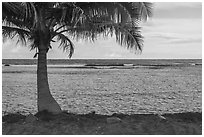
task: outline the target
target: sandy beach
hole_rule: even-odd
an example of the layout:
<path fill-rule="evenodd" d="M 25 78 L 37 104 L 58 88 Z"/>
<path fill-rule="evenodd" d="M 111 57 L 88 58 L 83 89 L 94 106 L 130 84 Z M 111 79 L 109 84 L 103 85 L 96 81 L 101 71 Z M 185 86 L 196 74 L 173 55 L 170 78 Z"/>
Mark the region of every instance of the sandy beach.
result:
<path fill-rule="evenodd" d="M 59 103 L 63 110 L 68 110 L 68 112 L 83 114 L 89 113 L 94 110 L 98 114 L 108 114 L 110 115 L 114 113 L 136 114 L 145 113 L 169 113 L 192 112 L 201 112 L 202 96 L 202 75 L 201 66 L 190 66 L 188 67 L 167 67 L 158 69 L 154 68 L 118 69 L 76 69 L 58 68 L 52 67 L 48 68 L 48 74 L 51 92 Z M 11 66 L 9 67 L 3 67 L 2 80 L 3 82 L 2 105 L 3 114 L 17 112 L 21 112 L 22 114 L 35 113 L 37 112 L 36 107 L 36 66 Z"/>
<path fill-rule="evenodd" d="M 64 110 L 68 113 L 80 115 L 95 112 L 96 115 L 106 116 L 110 116 L 114 114 L 123 114 L 130 118 L 135 115 L 140 114 L 144 114 L 155 115 L 159 114 L 161 115 L 179 113 L 196 112 L 202 114 L 202 66 L 170 67 L 141 67 L 128 69 L 126 68 L 108 68 L 104 69 L 102 68 L 98 69 L 74 68 L 58 67 L 48 66 L 48 74 L 51 92 L 62 108 Z M 20 114 L 27 115 L 30 113 L 35 114 L 37 113 L 36 98 L 36 66 L 8 66 L 10 67 L 3 66 L 2 81 L 3 81 L 2 106 L 3 115 L 20 112 Z M 14 130 L 7 131 L 24 121 L 20 121 L 11 126 L 6 121 L 3 125 L 5 134 L 17 132 Z M 199 120 L 195 123 L 198 127 L 196 129 L 196 134 L 201 134 L 201 123 L 199 124 Z M 129 134 L 141 134 L 146 132 L 129 132 Z M 91 134 L 87 132 L 78 132 L 82 134 Z M 37 123 L 43 126 L 47 124 Z M 32 133 L 30 132 L 26 132 L 21 134 Z M 116 135 L 119 132 L 112 132 Z M 164 132 L 157 132 L 164 135 Z M 185 131 L 180 134 L 187 134 Z M 143 117 L 141 120 L 147 119 Z M 106 132 L 106 134 L 110 134 L 110 132 Z M 153 134 L 153 132 L 149 132 L 149 134 Z M 165 132 L 168 134 L 172 132 Z M 176 131 L 174 134 L 178 134 Z"/>

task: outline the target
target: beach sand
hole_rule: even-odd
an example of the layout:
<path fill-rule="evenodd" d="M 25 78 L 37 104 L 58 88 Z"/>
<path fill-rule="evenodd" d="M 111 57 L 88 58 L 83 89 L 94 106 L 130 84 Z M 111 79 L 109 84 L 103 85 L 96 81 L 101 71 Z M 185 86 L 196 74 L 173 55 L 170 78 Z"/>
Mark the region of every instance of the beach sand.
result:
<path fill-rule="evenodd" d="M 87 114 L 95 111 L 96 115 L 104 116 L 103 115 L 111 116 L 113 113 L 126 115 L 126 121 L 121 118 L 123 122 L 115 123 L 107 123 L 106 118 L 102 119 L 101 123 L 96 120 L 88 119 L 89 122 L 79 120 L 84 127 L 84 133 L 76 121 L 74 125 L 69 122 L 53 129 L 53 132 L 49 131 L 49 124 L 51 129 L 56 124 L 57 120 L 53 122 L 49 123 L 37 121 L 33 123 L 22 124 L 23 120 L 11 124 L 11 123 L 4 122 L 3 127 L 3 134 L 38 134 L 37 131 L 44 127 L 48 128 L 38 133 L 47 134 L 60 134 L 63 127 L 69 129 L 63 134 L 146 134 L 201 134 L 201 120 L 181 123 L 182 121 L 178 122 L 177 118 L 170 118 L 166 121 L 159 121 L 158 128 L 157 130 L 154 124 L 157 123 L 151 115 L 156 114 L 160 114 L 162 115 L 176 113 L 181 113 L 185 115 L 188 112 L 198 112 L 201 116 L 202 108 L 202 66 L 187 66 L 185 67 L 142 67 L 131 69 L 81 69 L 71 68 L 73 69 L 49 67 L 48 69 L 50 88 L 53 95 L 62 108 L 70 114 L 83 114 Z M 36 98 L 36 67 L 32 66 L 10 66 L 8 67 L 2 67 L 3 72 L 2 75 L 2 107 L 3 115 L 10 113 L 14 113 L 18 112 L 25 115 L 29 114 L 29 112 L 33 114 L 37 113 Z M 141 119 L 140 122 L 136 122 L 133 117 L 137 114 L 151 114 L 146 117 L 142 117 L 136 120 Z M 98 126 L 90 123 L 98 123 L 104 132 L 99 132 Z M 177 130 L 179 126 L 186 127 L 185 131 L 181 128 L 181 132 Z M 133 126 L 136 132 L 128 131 L 128 129 L 132 130 L 131 126 Z M 18 129 L 14 128 L 20 126 L 22 130 Z M 147 129 L 136 128 L 140 126 Z M 33 127 L 27 129 L 28 125 Z M 164 128 L 170 131 L 165 132 Z M 128 117 L 131 120 L 127 122 Z M 30 129 L 30 133 L 26 131 Z M 172 120 L 174 124 L 172 125 Z"/>

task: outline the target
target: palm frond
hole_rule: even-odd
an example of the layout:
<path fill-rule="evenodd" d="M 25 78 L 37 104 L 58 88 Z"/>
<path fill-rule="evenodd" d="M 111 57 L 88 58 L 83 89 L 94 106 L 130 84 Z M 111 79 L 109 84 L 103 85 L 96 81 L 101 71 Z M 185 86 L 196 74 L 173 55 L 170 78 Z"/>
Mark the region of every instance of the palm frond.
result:
<path fill-rule="evenodd" d="M 24 42 L 26 38 L 34 43 L 31 44 L 31 49 L 37 48 L 39 44 L 41 39 L 39 33 L 44 32 L 47 36 L 51 36 L 50 43 L 52 40 L 52 38 L 56 36 L 61 43 L 59 47 L 65 51 L 69 51 L 69 57 L 71 57 L 74 51 L 74 47 L 72 42 L 67 36 L 71 37 L 78 40 L 79 39 L 94 41 L 100 36 L 106 37 L 110 35 L 112 36 L 116 36 L 116 40 L 120 45 L 124 46 L 128 49 L 133 49 L 137 51 L 141 51 L 143 46 L 143 38 L 141 34 L 139 24 L 141 20 L 145 21 L 152 16 L 152 3 L 144 2 L 58 2 L 44 3 L 36 2 L 24 3 L 3 3 L 3 25 L 15 28 L 4 32 L 5 36 L 12 36 L 19 35 Z M 20 28 L 26 31 L 30 32 L 29 35 L 25 32 L 18 30 Z"/>
<path fill-rule="evenodd" d="M 20 14 L 19 14 L 21 10 L 20 6 L 19 8 L 19 3 L 13 2 L 2 2 L 2 20 L 3 20 L 8 17 L 19 17 Z"/>
<path fill-rule="evenodd" d="M 46 13 L 47 20 L 51 20 L 55 19 L 55 21 L 58 25 L 62 25 L 65 24 L 69 26 L 75 26 L 72 23 L 74 12 L 76 15 L 77 11 L 76 13 L 76 6 L 75 8 L 71 2 L 70 3 L 66 3 L 62 2 L 63 3 L 58 3 L 53 7 L 51 7 L 47 9 L 45 15 Z M 49 28 L 49 25 L 48 26 Z"/>
<path fill-rule="evenodd" d="M 58 41 L 61 41 L 61 44 L 60 42 L 59 48 L 62 48 L 64 52 L 68 52 L 69 59 L 70 58 L 71 58 L 74 52 L 74 45 L 70 39 L 68 37 L 61 33 L 58 33 L 56 36 Z"/>
<path fill-rule="evenodd" d="M 31 14 L 31 10 L 29 9 L 28 11 L 28 8 L 30 4 L 28 3 L 22 3 L 19 2 L 15 3 L 4 3 L 4 8 L 2 9 L 3 13 L 2 11 L 2 17 L 3 17 L 2 19 L 3 25 L 8 26 L 16 27 L 25 29 L 26 30 L 32 30 L 33 28 L 32 29 L 33 24 L 35 21 L 34 17 L 33 19 L 34 14 Z M 8 5 L 12 7 L 14 8 L 8 8 Z M 27 18 L 25 17 L 28 16 Z"/>
<path fill-rule="evenodd" d="M 20 28 L 12 27 L 2 26 L 2 35 L 4 39 L 8 38 L 12 38 L 11 39 L 15 37 L 15 36 L 19 36 L 17 37 L 19 38 L 18 43 L 20 39 L 20 41 L 21 41 L 25 44 L 28 37 L 30 37 L 30 32 L 26 30 Z"/>
<path fill-rule="evenodd" d="M 145 21 L 150 17 L 152 17 L 153 13 L 152 12 L 153 8 L 153 4 L 149 2 L 139 2 L 138 4 L 139 10 L 139 14 L 140 18 L 144 20 Z"/>
<path fill-rule="evenodd" d="M 121 5 L 124 6 L 124 7 L 129 13 L 131 17 L 132 24 L 135 26 L 138 26 L 142 20 L 144 21 L 148 21 L 146 20 L 150 17 L 152 17 L 153 13 L 152 15 L 153 4 L 149 2 L 120 2 Z"/>
<path fill-rule="evenodd" d="M 133 49 L 137 51 L 137 50 L 142 51 L 143 43 L 143 36 L 141 34 L 140 27 L 132 27 L 130 24 L 130 23 L 125 24 L 121 23 L 122 24 L 115 23 L 111 23 L 111 22 L 105 26 L 102 25 L 102 29 L 108 29 L 105 31 L 107 35 L 104 36 L 106 36 L 110 34 L 115 33 L 116 39 L 116 40 L 121 46 L 125 46 L 128 49 Z M 101 31 L 101 33 L 104 33 L 104 31 Z"/>
<path fill-rule="evenodd" d="M 37 10 L 33 2 L 22 2 L 21 4 L 23 8 L 23 12 L 25 15 L 24 16 L 24 20 L 23 18 L 24 22 L 31 22 L 33 28 L 39 21 L 39 19 L 38 15 Z"/>
<path fill-rule="evenodd" d="M 89 2 L 83 3 L 85 2 L 79 3 L 81 2 L 75 4 L 80 7 L 83 11 L 86 16 L 87 14 L 87 18 L 89 18 L 93 19 L 95 17 L 101 17 L 101 16 L 110 18 L 110 19 L 116 23 L 123 23 L 129 21 L 130 15 L 128 11 L 126 10 L 124 6 L 119 3 L 115 2 Z M 104 21 L 106 21 L 106 18 L 104 18 Z"/>
<path fill-rule="evenodd" d="M 132 30 L 121 27 L 116 27 L 115 30 L 116 40 L 119 44 L 120 43 L 121 46 L 125 46 L 128 49 L 134 49 L 136 51 L 142 51 L 143 43 L 143 36 L 142 36 L 140 31 L 139 30 L 139 29 Z"/>
<path fill-rule="evenodd" d="M 83 10 L 86 17 L 83 23 L 84 24 L 78 24 L 79 29 L 77 27 L 68 32 L 68 33 L 78 39 L 86 39 L 95 40 L 99 35 L 108 36 L 110 33 L 112 36 L 113 32 L 115 32 L 116 40 L 120 45 L 125 46 L 129 49 L 133 49 L 137 50 L 142 51 L 143 43 L 143 36 L 142 36 L 138 26 L 139 26 L 140 20 L 142 20 L 146 21 L 148 17 L 152 16 L 152 3 L 140 2 L 142 3 L 134 2 L 119 2 L 121 3 L 116 2 L 106 3 L 107 2 L 95 3 L 90 2 L 85 3 L 83 2 L 81 3 L 77 3 L 76 5 L 80 7 Z"/>

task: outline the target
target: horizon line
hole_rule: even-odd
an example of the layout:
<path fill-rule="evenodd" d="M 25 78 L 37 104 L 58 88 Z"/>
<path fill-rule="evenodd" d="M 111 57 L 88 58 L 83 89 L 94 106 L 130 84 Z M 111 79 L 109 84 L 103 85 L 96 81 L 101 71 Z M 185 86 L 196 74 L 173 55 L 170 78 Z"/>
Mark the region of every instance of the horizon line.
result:
<path fill-rule="evenodd" d="M 159 59 L 157 60 L 162 59 L 160 60 L 169 59 L 201 59 L 202 61 L 202 58 L 66 58 L 68 59 L 64 58 L 50 58 L 46 60 L 51 60 L 49 59 L 53 60 L 57 59 L 55 60 L 92 60 L 97 59 L 110 60 L 108 59 L 113 60 L 137 60 L 138 59 L 142 60 L 145 59 L 143 60 L 150 59 Z M 36 59 L 37 61 L 37 58 L 2 58 L 2 60 L 5 59 L 30 59 L 31 60 Z"/>

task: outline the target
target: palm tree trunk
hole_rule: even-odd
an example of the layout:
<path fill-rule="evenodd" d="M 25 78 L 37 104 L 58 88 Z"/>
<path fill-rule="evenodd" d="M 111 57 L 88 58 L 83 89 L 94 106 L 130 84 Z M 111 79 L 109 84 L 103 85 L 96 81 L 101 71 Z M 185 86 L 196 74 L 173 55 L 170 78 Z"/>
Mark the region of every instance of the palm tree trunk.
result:
<path fill-rule="evenodd" d="M 47 110 L 47 111 L 55 114 L 60 113 L 62 111 L 59 105 L 52 96 L 50 92 L 48 81 L 47 70 L 47 53 L 46 49 L 39 49 L 38 57 L 37 74 L 37 93 L 38 97 L 37 100 L 38 112 L 45 110 Z"/>

